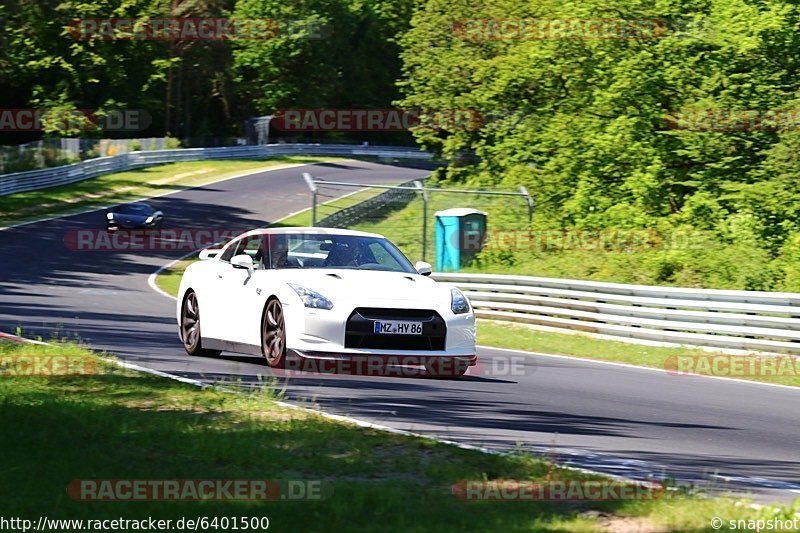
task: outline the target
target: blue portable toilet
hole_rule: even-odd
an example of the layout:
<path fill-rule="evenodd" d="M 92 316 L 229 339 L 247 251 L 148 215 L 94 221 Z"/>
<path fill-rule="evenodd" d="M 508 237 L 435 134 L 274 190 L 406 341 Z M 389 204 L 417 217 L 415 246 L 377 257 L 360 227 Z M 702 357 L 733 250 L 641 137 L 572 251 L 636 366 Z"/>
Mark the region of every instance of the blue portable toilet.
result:
<path fill-rule="evenodd" d="M 485 241 L 486 231 L 486 213 L 475 209 L 467 208 L 455 208 L 435 212 L 436 271 L 459 271 L 461 267 L 467 265 L 482 248 Z"/>

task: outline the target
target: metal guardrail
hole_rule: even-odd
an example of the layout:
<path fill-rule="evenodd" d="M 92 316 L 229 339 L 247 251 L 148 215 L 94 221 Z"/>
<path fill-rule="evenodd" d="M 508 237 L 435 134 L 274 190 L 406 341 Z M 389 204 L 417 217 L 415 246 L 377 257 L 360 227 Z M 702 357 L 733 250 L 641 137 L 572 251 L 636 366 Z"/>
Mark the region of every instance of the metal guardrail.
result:
<path fill-rule="evenodd" d="M 416 189 L 389 189 L 384 192 L 356 204 L 342 209 L 315 222 L 314 225 L 325 227 L 344 228 L 357 224 L 369 216 L 372 216 L 390 206 L 399 207 L 408 204 L 417 194 Z M 414 188 L 414 180 L 399 184 L 397 187 Z"/>
<path fill-rule="evenodd" d="M 453 283 L 461 289 L 470 300 L 478 318 L 512 321 L 638 339 L 733 349 L 800 354 L 800 293 L 782 293 L 660 287 L 521 276 L 457 273 L 434 273 L 434 279 Z"/>
<path fill-rule="evenodd" d="M 360 145 L 288 144 L 239 146 L 208 148 L 196 148 L 134 152 L 89 160 L 53 168 L 0 175 L 0 196 L 68 184 L 100 176 L 105 174 L 136 169 L 154 165 L 184 161 L 211 160 L 250 158 L 256 159 L 291 155 L 320 156 L 369 157 L 385 159 L 411 159 L 429 161 L 434 157 L 431 153 L 408 147 L 364 146 Z"/>

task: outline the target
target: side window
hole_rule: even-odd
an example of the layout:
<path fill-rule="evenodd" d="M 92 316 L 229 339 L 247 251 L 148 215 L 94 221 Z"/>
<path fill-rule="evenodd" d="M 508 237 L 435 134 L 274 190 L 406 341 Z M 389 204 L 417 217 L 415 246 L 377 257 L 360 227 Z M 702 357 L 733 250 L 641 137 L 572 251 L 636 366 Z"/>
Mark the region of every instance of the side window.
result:
<path fill-rule="evenodd" d="M 261 265 L 263 253 L 263 236 L 259 234 L 251 236 L 243 240 L 244 241 L 244 245 L 240 247 L 234 255 L 246 254 L 251 257 L 256 268 L 261 268 Z"/>
<path fill-rule="evenodd" d="M 220 260 L 227 262 L 230 262 L 231 258 L 235 255 L 235 253 L 242 243 L 242 239 L 239 240 L 232 243 L 228 246 L 220 257 Z"/>
<path fill-rule="evenodd" d="M 276 269 L 288 267 L 288 257 L 289 247 L 287 235 L 283 234 L 272 234 L 269 238 L 268 260 L 265 261 L 265 267 L 271 269 Z"/>

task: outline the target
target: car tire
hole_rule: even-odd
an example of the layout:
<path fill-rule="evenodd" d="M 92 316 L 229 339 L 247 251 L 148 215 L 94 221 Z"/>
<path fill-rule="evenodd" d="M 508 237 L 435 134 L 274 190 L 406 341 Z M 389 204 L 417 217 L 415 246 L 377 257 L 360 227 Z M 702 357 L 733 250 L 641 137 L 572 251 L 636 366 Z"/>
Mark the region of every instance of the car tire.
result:
<path fill-rule="evenodd" d="M 450 378 L 461 377 L 465 375 L 469 368 L 469 362 L 467 362 L 456 359 L 449 360 L 441 358 L 437 358 L 424 364 L 430 378 L 431 377 L 438 378 Z"/>
<path fill-rule="evenodd" d="M 262 340 L 262 353 L 268 365 L 273 368 L 284 368 L 286 360 L 286 335 L 285 320 L 282 306 L 280 302 L 277 298 L 272 298 L 267 301 L 262 318 L 261 336 Z"/>
<path fill-rule="evenodd" d="M 180 336 L 186 351 L 189 355 L 196 356 L 217 356 L 222 352 L 219 350 L 206 349 L 202 347 L 202 338 L 200 326 L 200 310 L 198 300 L 194 291 L 188 291 L 184 297 L 181 312 Z"/>

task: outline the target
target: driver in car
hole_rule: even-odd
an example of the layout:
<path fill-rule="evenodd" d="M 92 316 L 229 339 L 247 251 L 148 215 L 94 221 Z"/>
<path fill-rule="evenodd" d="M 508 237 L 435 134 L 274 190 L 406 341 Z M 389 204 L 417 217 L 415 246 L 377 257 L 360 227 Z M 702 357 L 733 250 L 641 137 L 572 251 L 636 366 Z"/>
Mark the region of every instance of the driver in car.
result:
<path fill-rule="evenodd" d="M 361 265 L 368 261 L 365 251 L 362 246 L 355 243 L 343 244 L 345 243 L 337 243 L 334 248 L 329 254 L 324 263 L 325 266 L 342 267 L 349 267 Z"/>

